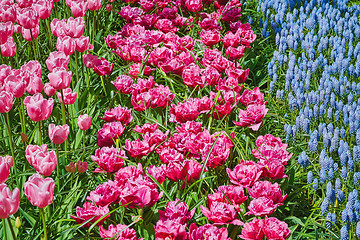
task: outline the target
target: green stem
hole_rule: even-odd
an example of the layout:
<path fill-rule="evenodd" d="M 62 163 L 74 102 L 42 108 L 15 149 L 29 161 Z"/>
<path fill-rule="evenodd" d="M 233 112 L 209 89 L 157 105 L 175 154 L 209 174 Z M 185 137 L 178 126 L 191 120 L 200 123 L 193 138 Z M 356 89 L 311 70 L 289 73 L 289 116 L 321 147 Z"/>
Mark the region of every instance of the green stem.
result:
<path fill-rule="evenodd" d="M 3 56 L 0 50 L 1 61 L 3 65 L 4 63 L 4 61 Z"/>
<path fill-rule="evenodd" d="M 7 240 L 6 230 L 5 223 L 5 219 L 2 219 L 2 226 L 4 239 Z"/>
<path fill-rule="evenodd" d="M 64 99 L 63 90 L 61 90 L 61 96 L 62 100 L 61 104 L 62 114 L 62 124 L 65 125 L 66 123 L 66 117 L 65 106 Z"/>
<path fill-rule="evenodd" d="M 29 29 L 31 36 L 31 40 L 34 52 L 35 61 L 36 60 L 38 60 L 38 57 L 35 45 L 33 36 L 32 31 L 33 30 Z"/>
<path fill-rule="evenodd" d="M 43 208 L 39 208 L 39 209 L 41 216 L 43 224 L 44 232 L 44 240 L 45 240 L 49 239 L 47 237 L 47 229 L 46 224 L 45 213 Z"/>
<path fill-rule="evenodd" d="M 96 19 L 95 21 L 96 17 L 96 11 L 93 11 L 93 30 L 91 36 L 92 34 L 92 42 L 95 47 L 95 41 L 94 43 L 95 35 L 95 27 Z"/>
<path fill-rule="evenodd" d="M 14 147 L 13 142 L 11 130 L 9 117 L 9 113 L 6 113 L 5 121 L 6 123 L 8 133 L 9 137 L 9 140 L 11 151 L 12 156 L 14 161 L 15 161 Z"/>
<path fill-rule="evenodd" d="M 83 141 L 84 153 L 85 151 L 86 145 L 85 132 L 84 130 L 83 133 Z"/>
<path fill-rule="evenodd" d="M 19 98 L 18 101 L 18 105 L 19 115 L 21 126 L 21 130 L 24 134 L 24 130 L 25 126 L 23 122 L 23 112 L 21 106 L 21 100 L 23 99 Z"/>
<path fill-rule="evenodd" d="M 57 164 L 56 168 L 57 174 L 57 189 L 59 193 L 60 186 L 59 188 L 60 184 L 58 183 L 60 182 L 59 178 L 60 180 L 59 164 L 60 166 L 59 151 L 59 146 L 60 145 L 56 144 L 56 148 Z"/>
<path fill-rule="evenodd" d="M 75 51 L 75 56 L 76 70 L 77 84 L 79 82 L 79 78 L 78 67 L 78 58 L 77 51 Z"/>
<path fill-rule="evenodd" d="M 22 97 L 20 102 L 21 104 L 21 110 L 23 119 L 22 121 L 23 133 L 26 134 L 26 122 L 24 106 L 23 101 L 23 97 Z"/>
<path fill-rule="evenodd" d="M 11 233 L 14 240 L 17 240 L 16 235 L 13 228 L 10 218 L 7 218 L 7 219 Z"/>
<path fill-rule="evenodd" d="M 48 31 L 49 37 L 48 41 L 49 39 L 49 48 L 51 49 L 49 49 L 51 53 L 52 47 L 52 34 L 49 22 L 49 19 L 46 19 L 46 24 Z"/>
<path fill-rule="evenodd" d="M 103 79 L 103 76 L 100 76 L 102 85 L 104 90 L 105 96 L 107 96 L 107 94 L 105 86 Z"/>
<path fill-rule="evenodd" d="M 41 121 L 38 122 L 39 127 L 38 125 L 39 129 L 39 143 L 41 147 L 42 144 L 42 131 L 41 127 L 42 129 L 41 125 Z"/>
<path fill-rule="evenodd" d="M 63 90 L 61 90 L 61 95 L 62 101 L 61 105 L 62 111 L 62 121 L 63 125 L 67 124 L 66 114 L 64 99 Z M 67 150 L 67 141 L 66 139 L 64 143 L 65 147 L 65 153 L 64 158 L 65 156 L 65 161 L 66 163 L 67 154 L 66 156 Z"/>

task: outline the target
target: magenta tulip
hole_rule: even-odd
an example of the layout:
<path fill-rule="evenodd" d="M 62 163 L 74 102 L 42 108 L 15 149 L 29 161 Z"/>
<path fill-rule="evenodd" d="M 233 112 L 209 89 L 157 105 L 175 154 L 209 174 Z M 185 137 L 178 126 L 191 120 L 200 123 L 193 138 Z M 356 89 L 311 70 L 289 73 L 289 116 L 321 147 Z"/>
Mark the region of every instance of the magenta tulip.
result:
<path fill-rule="evenodd" d="M 61 125 L 57 126 L 54 125 L 56 124 L 50 124 L 49 127 L 49 136 L 51 140 L 54 144 L 61 144 L 67 139 L 70 129 L 70 127 L 66 124 L 62 126 Z"/>
<path fill-rule="evenodd" d="M 36 206 L 40 208 L 43 208 L 47 206 L 53 202 L 53 196 L 55 184 L 53 179 L 52 178 L 48 178 L 44 179 L 39 173 L 32 175 L 24 185 L 24 191 L 25 195 L 33 206 Z"/>

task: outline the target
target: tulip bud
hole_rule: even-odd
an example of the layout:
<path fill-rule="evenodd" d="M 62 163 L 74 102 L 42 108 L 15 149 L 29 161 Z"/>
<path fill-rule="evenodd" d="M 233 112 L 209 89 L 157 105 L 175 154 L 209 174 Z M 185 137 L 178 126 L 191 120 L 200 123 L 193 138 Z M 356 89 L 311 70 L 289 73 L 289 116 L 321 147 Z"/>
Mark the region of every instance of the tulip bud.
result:
<path fill-rule="evenodd" d="M 22 225 L 21 219 L 18 217 L 16 217 L 15 224 L 16 228 L 18 228 L 19 229 Z"/>
<path fill-rule="evenodd" d="M 77 123 L 78 121 L 78 125 L 81 130 L 86 130 L 90 128 L 91 127 L 92 119 L 91 117 L 90 117 L 86 114 L 82 115 L 81 114 L 78 118 Z"/>
<path fill-rule="evenodd" d="M 87 168 L 88 170 L 88 164 L 87 162 L 83 162 L 79 160 L 78 162 L 77 160 L 76 167 L 79 173 L 83 173 L 86 172 Z"/>
<path fill-rule="evenodd" d="M 71 173 L 75 173 L 76 171 L 75 163 L 74 162 L 70 162 L 67 166 L 65 166 L 66 171 Z"/>
<path fill-rule="evenodd" d="M 28 140 L 28 136 L 24 133 L 22 132 L 21 134 L 21 138 L 23 142 L 27 142 Z"/>

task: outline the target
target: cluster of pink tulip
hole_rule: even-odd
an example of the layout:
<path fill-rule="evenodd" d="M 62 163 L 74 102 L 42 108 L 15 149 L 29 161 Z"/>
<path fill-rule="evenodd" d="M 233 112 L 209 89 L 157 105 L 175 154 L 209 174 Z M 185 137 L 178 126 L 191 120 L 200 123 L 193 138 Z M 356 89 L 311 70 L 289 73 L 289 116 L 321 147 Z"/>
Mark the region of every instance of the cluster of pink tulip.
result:
<path fill-rule="evenodd" d="M 16 5 L 13 0 L 4 0 L 0 2 L 0 40 L 1 50 L 2 56 L 9 57 L 13 57 L 16 52 L 16 44 L 13 38 L 13 33 L 21 33 L 24 39 L 28 41 L 32 41 L 38 37 L 40 30 L 40 19 L 47 19 L 49 18 L 54 5 L 54 1 L 50 0 L 24 0 L 16 1 Z"/>
<path fill-rule="evenodd" d="M 72 92 L 69 87 L 73 73 L 66 71 L 69 61 L 69 57 L 63 52 L 52 52 L 46 62 L 47 68 L 52 72 L 48 74 L 49 82 L 44 85 L 41 79 L 42 75 L 42 67 L 38 61 L 30 61 L 22 65 L 20 69 L 13 69 L 9 66 L 0 64 L 0 113 L 8 113 L 13 107 L 14 98 L 20 99 L 25 106 L 29 117 L 32 121 L 41 123 L 49 118 L 52 112 L 55 102 L 53 98 L 45 99 L 42 94 L 43 89 L 48 97 L 54 96 L 57 90 L 61 91 L 58 95 L 59 103 L 72 104 L 75 102 L 77 94 Z M 42 209 L 52 203 L 55 183 L 53 179 L 50 177 L 44 179 L 43 176 L 50 176 L 59 164 L 56 151 L 47 151 L 47 144 L 42 144 L 42 135 L 39 136 L 40 145 L 27 145 L 26 150 L 26 158 L 37 173 L 31 176 L 24 185 L 24 192 L 31 204 Z M 1 218 L 4 219 L 15 213 L 19 207 L 20 196 L 18 188 L 14 189 L 12 195 L 9 189 L 4 183 L 8 178 L 10 171 L 10 167 L 14 166 L 14 162 L 13 157 L 6 156 L 0 158 L 0 173 L 1 191 L 5 197 L 0 199 L 0 205 L 7 208 L 2 208 Z M 70 128 L 67 124 L 61 125 L 49 124 L 48 127 L 49 138 L 54 144 L 59 145 L 65 142 L 69 134 Z M 78 119 L 79 128 L 83 130 L 90 128 L 92 118 L 87 115 L 81 115 Z M 80 173 L 87 170 L 87 164 L 80 161 L 77 165 Z M 19 106 L 20 116 L 20 120 L 23 121 L 22 116 L 25 116 Z M 11 145 L 13 148 L 10 127 L 8 126 Z M 31 95 L 23 97 L 26 92 Z M 39 124 L 39 130 L 41 135 L 41 124 Z M 59 172 L 56 179 L 59 181 Z M 7 125 L 11 124 L 6 120 Z"/>

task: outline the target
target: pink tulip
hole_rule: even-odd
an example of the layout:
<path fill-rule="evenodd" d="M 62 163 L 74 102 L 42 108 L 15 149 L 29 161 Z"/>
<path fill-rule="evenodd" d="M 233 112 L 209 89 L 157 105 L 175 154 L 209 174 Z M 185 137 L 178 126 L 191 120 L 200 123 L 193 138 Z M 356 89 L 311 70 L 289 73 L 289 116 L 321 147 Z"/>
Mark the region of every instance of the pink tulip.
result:
<path fill-rule="evenodd" d="M 35 74 L 31 74 L 29 77 L 29 82 L 26 88 L 26 91 L 30 94 L 32 94 L 41 93 L 43 89 L 43 84 L 41 78 L 42 77 Z"/>
<path fill-rule="evenodd" d="M 259 240 L 263 239 L 264 235 L 263 231 L 264 223 L 265 223 L 264 219 L 260 219 L 254 218 L 251 222 L 247 222 L 245 223 L 241 232 L 241 235 L 237 235 L 242 239 L 247 240 Z"/>
<path fill-rule="evenodd" d="M 64 104 L 69 105 L 74 104 L 76 100 L 77 96 L 77 94 L 76 92 L 72 92 L 72 90 L 71 88 L 67 88 L 62 90 L 64 100 Z M 60 92 L 58 92 L 58 97 L 61 104 L 62 102 L 62 97 Z"/>
<path fill-rule="evenodd" d="M 77 123 L 78 121 L 78 125 L 81 130 L 86 130 L 90 128 L 91 127 L 92 119 L 92 118 L 87 115 L 89 114 L 83 114 L 85 115 L 80 115 L 78 118 Z"/>
<path fill-rule="evenodd" d="M 71 71 L 67 72 L 65 68 L 61 67 L 51 70 L 53 71 L 47 75 L 50 81 L 50 83 L 56 90 L 64 89 L 68 88 L 70 85 L 72 76 L 72 72 Z"/>
<path fill-rule="evenodd" d="M 32 145 L 28 145 L 26 149 L 26 157 L 30 165 L 34 167 L 37 172 L 45 176 L 50 176 L 55 168 L 56 168 L 57 163 L 57 159 L 56 152 L 54 151 L 47 152 L 47 147 L 44 143 L 41 147 Z"/>
<path fill-rule="evenodd" d="M 20 192 L 18 188 L 14 188 L 13 192 L 8 188 L 6 184 L 0 184 L 0 219 L 5 219 L 14 214 L 17 212 L 20 204 Z"/>
<path fill-rule="evenodd" d="M 87 7 L 88 3 L 82 0 L 78 1 L 72 1 L 71 4 L 71 8 L 70 6 L 71 11 L 75 18 L 76 17 L 81 17 L 85 16 L 87 9 Z"/>
<path fill-rule="evenodd" d="M 101 225 L 102 225 L 106 219 L 106 218 L 110 217 L 109 213 L 109 209 L 107 206 L 103 207 L 97 207 L 91 202 L 86 202 L 83 204 L 83 208 L 82 208 L 78 206 L 76 208 L 76 216 L 70 216 L 79 224 L 81 224 L 89 220 L 90 223 L 94 223 L 101 218 L 103 219 L 96 224 Z M 85 227 L 89 227 L 90 225 L 91 224 L 87 223 L 83 226 Z M 108 214 L 106 217 L 103 216 L 107 214 Z"/>
<path fill-rule="evenodd" d="M 124 164 L 124 159 L 127 159 L 127 155 L 126 157 L 125 152 L 118 148 L 111 147 L 111 148 L 107 147 L 103 147 L 101 148 L 96 150 L 94 155 L 91 156 L 92 160 L 96 162 L 100 167 L 101 168 L 94 171 L 101 172 L 105 171 L 110 173 L 113 172 L 117 172 Z"/>
<path fill-rule="evenodd" d="M 52 0 L 38 0 L 34 5 L 35 10 L 38 12 L 40 19 L 46 19 L 50 17 L 52 9 L 53 9 L 54 3 Z"/>
<path fill-rule="evenodd" d="M 3 157 L 0 156 L 0 183 L 4 183 L 8 179 L 10 168 L 14 166 L 14 162 L 12 157 L 11 156 L 7 156 Z"/>
<path fill-rule="evenodd" d="M 195 223 L 191 223 L 189 230 L 189 240 L 205 240 L 209 239 L 218 240 L 233 240 L 230 238 L 228 238 L 228 231 L 226 227 L 219 228 L 211 224 L 206 224 L 199 227 L 197 227 Z"/>
<path fill-rule="evenodd" d="M 87 197 L 87 200 L 94 202 L 97 206 L 103 207 L 113 203 L 118 204 L 120 199 L 119 198 L 121 192 L 121 188 L 117 186 L 117 182 L 116 182 L 109 180 L 108 181 L 103 183 L 103 184 L 98 185 L 95 190 L 91 191 L 89 197 Z"/>
<path fill-rule="evenodd" d="M 106 7 L 106 11 L 110 12 L 113 8 L 114 7 L 110 4 L 107 4 Z"/>
<path fill-rule="evenodd" d="M 66 19 L 64 19 L 60 20 L 56 18 L 51 22 L 50 26 L 52 34 L 56 37 L 62 37 L 66 36 L 65 30 L 66 26 Z"/>
<path fill-rule="evenodd" d="M 6 43 L 8 38 L 12 36 L 14 31 L 14 26 L 12 22 L 8 22 L 4 23 L 0 22 L 0 45 Z"/>
<path fill-rule="evenodd" d="M 83 61 L 84 65 L 88 68 L 94 68 L 96 63 L 98 59 L 98 57 L 91 54 L 87 54 L 83 55 Z"/>
<path fill-rule="evenodd" d="M 32 145 L 28 145 L 26 148 L 25 153 L 26 158 L 31 165 L 33 161 L 32 159 L 36 156 L 36 154 L 39 152 L 47 152 L 47 145 L 45 144 L 40 145 L 42 146 Z"/>
<path fill-rule="evenodd" d="M 55 184 L 53 179 L 52 178 L 48 178 L 44 179 L 39 173 L 32 175 L 24 185 L 24 191 L 25 195 L 33 206 L 36 206 L 40 208 L 43 208 L 47 206 L 53 202 L 53 196 Z"/>
<path fill-rule="evenodd" d="M 89 45 L 89 37 L 81 36 L 82 37 L 78 38 L 75 40 L 76 44 L 76 50 L 79 52 L 84 52 L 88 49 Z"/>
<path fill-rule="evenodd" d="M 16 1 L 19 7 L 22 8 L 26 8 L 31 7 L 34 1 L 32 0 L 18 0 Z"/>
<path fill-rule="evenodd" d="M 59 51 L 55 51 L 57 52 L 51 52 L 49 55 L 48 59 L 46 60 L 46 64 L 50 72 L 51 72 L 56 68 L 62 68 L 66 69 L 68 68 L 69 60 L 69 56 L 68 56 L 63 52 Z"/>
<path fill-rule="evenodd" d="M 61 144 L 67 139 L 70 129 L 70 127 L 66 124 L 62 126 L 60 124 L 59 126 L 55 126 L 55 124 L 50 124 L 49 127 L 49 137 L 54 144 Z"/>
<path fill-rule="evenodd" d="M 35 121 L 39 121 L 46 120 L 50 115 L 52 111 L 54 103 L 54 100 L 51 98 L 47 100 L 43 98 L 42 94 L 38 93 L 32 96 L 27 96 L 24 100 L 24 104 L 27 108 L 27 112 L 31 120 Z"/>
<path fill-rule="evenodd" d="M 288 224 L 274 217 L 270 217 L 265 219 L 265 222 L 263 230 L 265 235 L 267 239 L 274 239 L 285 240 L 291 233 L 291 232 L 288 227 Z"/>
<path fill-rule="evenodd" d="M 16 43 L 14 42 L 13 37 L 8 37 L 7 41 L 6 43 L 1 45 L 1 54 L 5 57 L 11 57 L 15 56 L 16 52 Z"/>
<path fill-rule="evenodd" d="M 35 27 L 30 29 L 22 28 L 21 32 L 24 39 L 30 42 L 31 41 L 35 40 L 39 35 L 40 29 L 40 25 L 36 25 Z"/>
<path fill-rule="evenodd" d="M 143 237 L 142 239 L 138 239 L 136 235 L 136 231 L 133 229 L 129 228 L 129 226 L 125 225 L 119 224 L 115 226 L 112 224 L 111 223 L 108 227 L 108 230 L 106 230 L 103 226 L 99 226 L 99 232 L 101 237 L 105 239 L 110 239 L 115 237 L 115 239 L 124 239 L 139 240 L 143 240 Z"/>
<path fill-rule="evenodd" d="M 9 3 L 11 4 L 0 4 L 0 21 L 3 22 L 12 22 L 12 23 L 16 22 L 16 17 L 17 17 L 15 5 L 14 7 L 13 3 Z"/>
<path fill-rule="evenodd" d="M 56 94 L 56 89 L 49 83 L 45 83 L 44 90 L 45 94 L 49 97 L 50 97 Z"/>
<path fill-rule="evenodd" d="M 12 68 L 10 66 L 3 64 L 1 65 L 0 66 L 0 85 L 3 85 L 5 80 L 8 75 L 12 74 Z"/>
<path fill-rule="evenodd" d="M 110 75 L 113 69 L 114 68 L 113 63 L 110 63 L 105 59 L 101 57 L 101 59 L 98 59 L 93 70 L 100 76 L 106 75 Z"/>
<path fill-rule="evenodd" d="M 68 56 L 73 54 L 76 48 L 76 43 L 74 39 L 68 36 L 64 36 L 66 37 L 59 37 L 57 40 L 57 42 L 56 47 L 58 51 L 60 51 L 64 52 Z"/>
<path fill-rule="evenodd" d="M 17 13 L 18 13 L 17 16 L 18 23 L 23 27 L 27 29 L 31 29 L 38 25 L 39 25 L 40 21 L 39 15 L 37 11 L 34 8 L 30 7 L 26 7 L 28 8 L 19 9 Z"/>
<path fill-rule="evenodd" d="M 37 76 L 41 77 L 42 75 L 42 67 L 40 63 L 37 61 L 33 60 L 28 62 L 27 62 L 22 65 L 24 66 L 21 66 L 21 70 L 29 73 L 30 74 L 35 74 Z"/>
<path fill-rule="evenodd" d="M 13 75 L 8 75 L 8 76 L 5 80 L 5 90 L 13 94 L 13 97 L 18 98 L 22 97 L 23 96 L 25 92 L 26 84 L 24 80 L 20 76 L 16 76 L 12 74 Z"/>
<path fill-rule="evenodd" d="M 78 17 L 76 18 L 70 17 L 67 21 L 64 29 L 67 36 L 74 38 L 80 38 L 83 34 L 85 27 L 85 22 L 83 18 L 82 17 Z"/>
<path fill-rule="evenodd" d="M 0 113 L 6 113 L 10 111 L 13 105 L 13 94 L 9 92 L 5 91 L 1 91 L 0 94 Z"/>
<path fill-rule="evenodd" d="M 102 0 L 90 0 L 86 1 L 88 2 L 88 9 L 91 11 L 95 11 L 100 9 L 101 8 Z"/>

